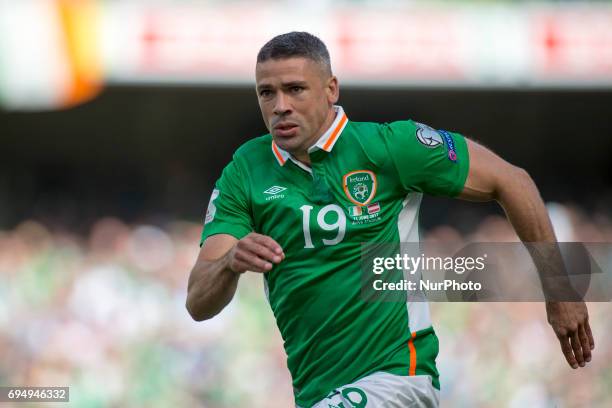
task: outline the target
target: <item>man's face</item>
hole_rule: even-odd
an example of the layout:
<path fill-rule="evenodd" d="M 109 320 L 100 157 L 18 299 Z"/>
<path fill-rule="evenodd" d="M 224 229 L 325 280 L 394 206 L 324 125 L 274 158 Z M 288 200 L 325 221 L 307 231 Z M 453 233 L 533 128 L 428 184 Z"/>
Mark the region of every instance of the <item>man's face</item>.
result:
<path fill-rule="evenodd" d="M 332 105 L 338 101 L 338 88 L 337 79 L 327 73 L 321 65 L 310 59 L 299 57 L 281 59 L 272 59 L 256 64 L 256 87 L 259 104 L 265 124 L 279 147 L 293 154 L 305 153 L 331 124 L 334 116 Z"/>

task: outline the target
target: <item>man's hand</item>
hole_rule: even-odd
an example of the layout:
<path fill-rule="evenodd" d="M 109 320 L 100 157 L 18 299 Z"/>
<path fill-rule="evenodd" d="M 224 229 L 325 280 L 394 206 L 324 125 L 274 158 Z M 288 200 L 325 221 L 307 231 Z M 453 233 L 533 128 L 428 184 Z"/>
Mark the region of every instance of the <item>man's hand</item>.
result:
<path fill-rule="evenodd" d="M 586 362 L 591 361 L 591 351 L 594 347 L 594 339 L 589 325 L 587 308 L 584 302 L 546 302 L 546 308 L 548 320 L 560 342 L 562 351 L 569 365 L 573 368 L 584 367 Z"/>
<path fill-rule="evenodd" d="M 248 271 L 260 272 L 264 273 L 272 269 L 273 263 L 278 265 L 285 257 L 284 252 L 278 243 L 271 237 L 255 233 L 250 233 L 236 243 L 226 255 L 229 269 L 238 274 Z"/>
<path fill-rule="evenodd" d="M 254 233 L 252 233 L 239 240 L 229 234 L 216 234 L 208 237 L 203 244 L 195 264 L 189 276 L 188 289 L 186 304 L 187 309 L 194 320 L 199 321 L 211 318 L 221 311 L 231 300 L 235 293 L 240 275 L 247 270 L 259 272 L 268 272 L 272 267 L 272 263 L 276 264 L 282 261 L 285 256 L 279 244 L 270 237 Z"/>

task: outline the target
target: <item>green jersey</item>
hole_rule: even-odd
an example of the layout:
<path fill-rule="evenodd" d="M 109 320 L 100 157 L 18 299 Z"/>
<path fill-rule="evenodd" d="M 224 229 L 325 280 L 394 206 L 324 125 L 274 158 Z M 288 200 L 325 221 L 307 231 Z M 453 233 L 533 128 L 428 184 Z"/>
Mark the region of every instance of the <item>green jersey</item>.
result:
<path fill-rule="evenodd" d="M 214 234 L 229 234 L 239 239 L 253 231 L 272 237 L 283 248 L 286 258 L 264 276 L 267 297 L 283 339 L 294 387 L 296 402 L 299 406 L 311 406 L 336 388 L 378 371 L 401 375 L 431 375 L 434 387 L 439 388 L 435 359 L 438 352 L 438 341 L 430 322 L 427 302 L 366 302 L 361 297 L 361 244 L 369 242 L 384 243 L 418 242 L 418 211 L 422 194 L 454 196 L 462 191 L 469 167 L 467 148 L 464 138 L 458 134 L 434 129 L 410 120 L 386 124 L 353 122 L 348 120 L 341 107 L 336 107 L 336 119 L 330 128 L 309 151 L 311 166 L 306 166 L 278 147 L 269 134 L 251 140 L 240 147 L 216 184 L 206 215 L 202 241 Z"/>

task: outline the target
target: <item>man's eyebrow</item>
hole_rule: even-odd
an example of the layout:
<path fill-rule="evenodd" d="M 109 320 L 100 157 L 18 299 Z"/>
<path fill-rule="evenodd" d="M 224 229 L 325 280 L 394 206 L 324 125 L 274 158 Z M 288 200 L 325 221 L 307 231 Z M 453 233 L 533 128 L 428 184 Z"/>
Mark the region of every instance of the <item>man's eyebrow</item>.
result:
<path fill-rule="evenodd" d="M 263 83 L 259 84 L 256 84 L 256 89 L 260 90 L 261 89 L 267 89 L 272 87 L 273 86 L 268 83 Z"/>
<path fill-rule="evenodd" d="M 295 86 L 306 87 L 308 83 L 305 81 L 296 80 L 294 81 L 282 82 L 281 85 L 282 88 L 290 88 Z M 257 84 L 255 89 L 259 90 L 268 89 L 274 88 L 272 84 L 263 82 L 265 83 Z"/>
<path fill-rule="evenodd" d="M 306 81 L 301 81 L 297 80 L 295 81 L 291 81 L 282 83 L 282 86 L 287 88 L 295 86 L 300 86 L 304 87 L 308 84 L 307 83 Z"/>

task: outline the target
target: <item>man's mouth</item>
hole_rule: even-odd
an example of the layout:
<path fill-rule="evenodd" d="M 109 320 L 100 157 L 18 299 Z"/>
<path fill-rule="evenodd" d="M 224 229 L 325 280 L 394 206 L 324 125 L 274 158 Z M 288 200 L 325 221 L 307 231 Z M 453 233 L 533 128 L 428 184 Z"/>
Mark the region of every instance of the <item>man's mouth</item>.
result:
<path fill-rule="evenodd" d="M 283 137 L 287 137 L 294 136 L 297 131 L 298 125 L 288 122 L 280 122 L 273 127 L 274 134 L 277 136 Z"/>

